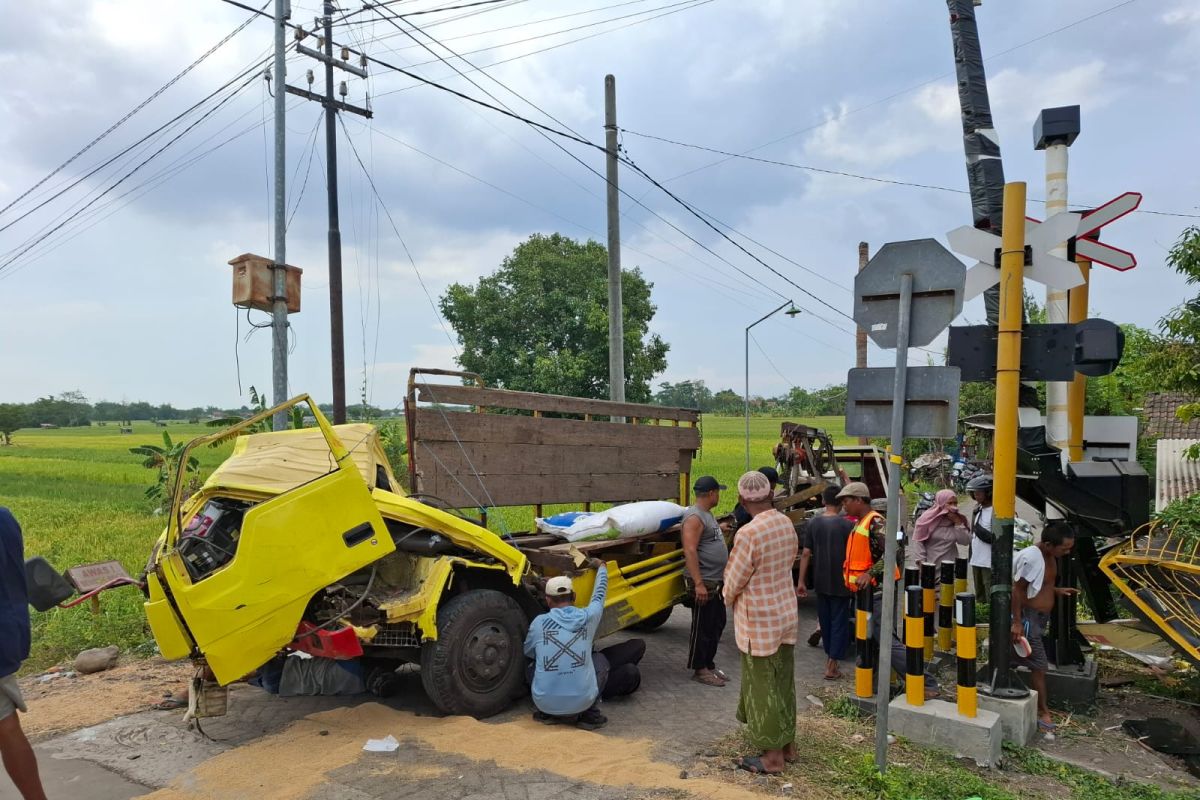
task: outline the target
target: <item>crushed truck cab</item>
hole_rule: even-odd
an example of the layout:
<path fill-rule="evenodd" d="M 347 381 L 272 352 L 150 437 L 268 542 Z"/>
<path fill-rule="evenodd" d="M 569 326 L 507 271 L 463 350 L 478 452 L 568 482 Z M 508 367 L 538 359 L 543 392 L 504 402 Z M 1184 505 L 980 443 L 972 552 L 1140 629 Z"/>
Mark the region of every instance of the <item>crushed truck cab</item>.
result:
<path fill-rule="evenodd" d="M 160 651 L 166 659 L 192 658 L 223 686 L 251 675 L 281 653 L 297 650 L 335 659 L 362 659 L 364 664 L 389 671 L 403 663 L 420 663 L 424 688 L 443 712 L 484 717 L 501 711 L 525 691 L 523 639 L 531 619 L 543 611 L 539 579 L 564 572 L 576 573 L 584 603 L 595 574 L 576 572 L 574 554 L 541 541 L 542 537 L 500 536 L 473 520 L 405 494 L 388 463 L 377 430 L 369 424 L 331 425 L 306 395 L 232 427 L 190 442 L 186 452 L 237 436 L 233 452 L 196 493 L 185 499 L 177 482 L 167 527 L 156 545 L 147 568 L 145 612 Z M 612 543 L 609 561 L 610 590 L 601 635 L 666 616 L 682 595 L 683 559 L 676 539 Z M 261 419 L 305 402 L 317 427 L 265 433 L 251 432 Z"/>

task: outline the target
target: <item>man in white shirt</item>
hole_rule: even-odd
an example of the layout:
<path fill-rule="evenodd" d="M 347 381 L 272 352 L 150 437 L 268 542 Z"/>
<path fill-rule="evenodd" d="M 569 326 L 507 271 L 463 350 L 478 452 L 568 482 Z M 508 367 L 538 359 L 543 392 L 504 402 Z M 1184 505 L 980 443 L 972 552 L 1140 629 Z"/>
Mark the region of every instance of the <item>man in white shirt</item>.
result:
<path fill-rule="evenodd" d="M 993 534 L 992 533 L 993 509 L 992 505 L 993 479 L 989 473 L 972 478 L 968 483 L 966 489 L 976 504 L 971 520 L 970 564 L 972 571 L 975 595 L 978 600 L 990 602 L 992 553 Z"/>

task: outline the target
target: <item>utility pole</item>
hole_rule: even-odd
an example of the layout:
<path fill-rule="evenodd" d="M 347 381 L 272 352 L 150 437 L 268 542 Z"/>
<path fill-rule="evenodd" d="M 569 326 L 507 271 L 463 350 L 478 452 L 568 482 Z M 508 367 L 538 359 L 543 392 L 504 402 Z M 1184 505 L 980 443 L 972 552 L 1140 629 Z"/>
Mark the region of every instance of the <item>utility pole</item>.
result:
<path fill-rule="evenodd" d="M 272 315 L 272 386 L 273 402 L 276 406 L 288 400 L 288 316 L 286 296 L 286 244 L 285 145 L 286 138 L 285 111 L 286 59 L 285 40 L 286 21 L 290 15 L 290 0 L 275 0 L 274 61 L 274 249 Z M 282 430 L 286 425 L 287 414 L 281 412 L 274 415 L 273 430 Z"/>
<path fill-rule="evenodd" d="M 1046 219 L 1068 210 L 1068 177 L 1069 149 L 1080 132 L 1080 106 L 1065 107 L 1044 109 L 1039 114 L 1033 129 L 1035 150 L 1045 150 Z M 1048 443 L 1064 451 L 1064 459 L 1069 457 L 1067 451 L 1070 437 L 1068 407 L 1068 382 L 1046 382 L 1046 431 Z M 1068 291 L 1047 285 L 1046 290 L 1046 323 L 1053 324 L 1069 323 Z M 1064 242 L 1050 251 L 1051 256 L 1068 259 L 1068 244 Z M 1045 511 L 1048 518 L 1061 519 L 1062 515 L 1054 506 L 1047 504 Z"/>
<path fill-rule="evenodd" d="M 1012 652 L 1011 635 L 1012 557 L 1016 494 L 1018 420 L 1023 302 L 1023 281 L 1025 250 L 1026 183 L 1021 182 L 1005 184 L 1000 255 L 999 325 L 997 347 L 993 521 L 992 573 L 995 581 L 991 594 L 989 642 L 990 687 L 984 692 L 992 697 L 1010 698 L 1027 696 L 1028 692 L 1013 675 L 1009 666 Z"/>
<path fill-rule="evenodd" d="M 333 417 L 334 424 L 346 423 L 345 365 L 344 342 L 341 241 L 339 221 L 336 133 L 336 114 L 340 109 L 369 118 L 373 115 L 369 108 L 359 108 L 334 99 L 334 66 L 363 78 L 367 76 L 364 62 L 358 68 L 349 63 L 349 50 L 343 48 L 341 61 L 333 58 L 332 24 L 333 2 L 326 0 L 323 4 L 323 15 L 319 22 L 323 29 L 323 52 L 297 44 L 296 51 L 324 63 L 325 91 L 323 97 L 308 91 L 286 86 L 286 92 L 322 103 L 325 112 L 326 156 L 328 222 L 328 262 L 330 305 L 330 328 Z M 347 93 L 346 85 L 343 81 L 340 85 L 340 96 L 345 97 Z M 305 35 L 302 29 L 297 29 L 297 39 L 302 40 Z M 312 82 L 310 70 L 309 77 L 310 86 Z"/>
<path fill-rule="evenodd" d="M 868 335 L 866 329 L 860 326 L 856 326 L 855 344 L 856 350 L 856 368 L 865 369 L 868 365 Z M 869 260 L 869 244 L 861 241 L 858 246 L 858 271 L 861 272 L 866 266 Z M 859 437 L 859 445 L 866 445 L 870 444 L 870 437 Z"/>
<path fill-rule="evenodd" d="M 618 186 L 618 137 L 616 115 L 615 77 L 610 74 L 605 76 L 605 120 L 607 163 L 608 302 L 609 312 L 609 366 L 610 400 L 623 403 L 625 399 L 622 280 L 621 276 L 619 191 Z M 625 422 L 623 416 L 612 421 Z"/>

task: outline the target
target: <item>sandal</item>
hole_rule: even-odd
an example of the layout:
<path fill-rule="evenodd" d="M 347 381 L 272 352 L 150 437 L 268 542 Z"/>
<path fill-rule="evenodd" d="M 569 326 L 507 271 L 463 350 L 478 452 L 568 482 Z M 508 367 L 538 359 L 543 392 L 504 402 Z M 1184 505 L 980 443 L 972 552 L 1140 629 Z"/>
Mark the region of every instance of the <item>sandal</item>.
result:
<path fill-rule="evenodd" d="M 739 758 L 734 761 L 737 768 L 758 775 L 778 776 L 783 773 L 780 771 L 770 771 L 765 768 L 761 756 L 753 756 Z"/>
<path fill-rule="evenodd" d="M 1043 733 L 1046 739 L 1051 740 L 1055 739 L 1055 733 L 1057 728 L 1056 724 L 1045 722 L 1039 719 L 1037 722 L 1037 727 L 1039 732 Z"/>
<path fill-rule="evenodd" d="M 724 687 L 726 684 L 716 673 L 710 673 L 705 675 L 693 674 L 691 679 L 696 682 L 709 686 L 720 687 Z"/>

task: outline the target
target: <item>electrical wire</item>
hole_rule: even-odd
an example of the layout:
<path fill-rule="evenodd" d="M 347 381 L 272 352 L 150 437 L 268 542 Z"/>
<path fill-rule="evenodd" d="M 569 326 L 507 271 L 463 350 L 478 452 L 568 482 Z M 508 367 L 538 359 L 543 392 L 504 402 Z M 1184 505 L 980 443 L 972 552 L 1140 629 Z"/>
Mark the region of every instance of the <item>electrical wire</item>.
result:
<path fill-rule="evenodd" d="M 398 15 L 404 17 L 441 13 L 447 11 L 466 9 L 481 6 L 494 5 L 498 3 L 503 3 L 510 2 L 510 0 L 477 0 L 474 2 L 453 6 L 448 6 L 423 10 L 408 12 Z"/>
<path fill-rule="evenodd" d="M 232 39 L 249 25 L 259 13 L 269 5 L 269 1 L 223 38 L 193 61 L 161 87 L 72 155 L 3 207 L 0 211 L 0 217 L 53 177 L 86 153 L 174 85 Z"/>
<path fill-rule="evenodd" d="M 373 179 L 362 160 L 341 116 L 337 115 L 338 120 L 354 155 L 369 184 L 377 202 L 383 210 L 395 235 L 399 241 L 413 269 L 415 275 L 438 321 L 441 328 L 457 355 L 461 354 L 459 347 L 451 335 L 441 314 L 416 263 L 387 206 L 384 202 Z"/>

